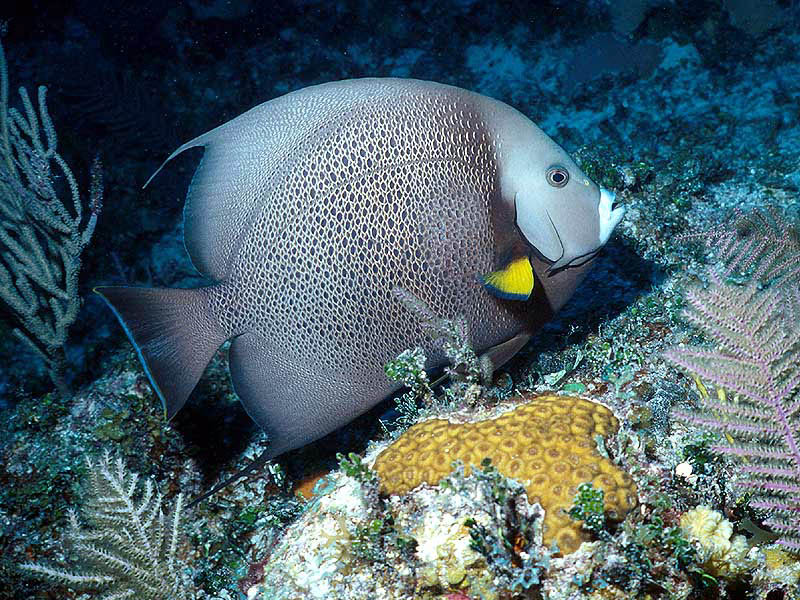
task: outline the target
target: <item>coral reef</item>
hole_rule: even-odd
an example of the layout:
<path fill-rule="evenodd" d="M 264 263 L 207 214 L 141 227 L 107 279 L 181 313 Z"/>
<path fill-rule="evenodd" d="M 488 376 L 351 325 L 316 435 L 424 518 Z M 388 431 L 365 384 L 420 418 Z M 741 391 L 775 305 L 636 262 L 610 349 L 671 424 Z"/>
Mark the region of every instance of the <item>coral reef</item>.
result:
<path fill-rule="evenodd" d="M 185 255 L 180 217 L 192 159 L 163 176 L 161 186 L 142 190 L 141 185 L 174 146 L 264 100 L 317 82 L 384 74 L 452 83 L 505 101 L 529 116 L 564 147 L 596 182 L 615 189 L 627 216 L 570 304 L 490 382 L 460 341 L 450 336 L 461 385 L 445 396 L 424 370 L 424 357 L 413 350 L 389 370 L 413 392 L 313 447 L 280 459 L 287 486 L 257 474 L 197 505 L 187 526 L 194 572 L 186 575 L 199 600 L 325 598 L 352 600 L 493 600 L 517 597 L 568 600 L 599 598 L 793 600 L 800 597 L 800 561 L 765 523 L 770 517 L 738 483 L 751 476 L 742 467 L 763 467 L 761 460 L 720 454 L 711 447 L 745 437 L 675 418 L 675 411 L 734 424 L 727 414 L 701 411 L 706 400 L 750 408 L 743 394 L 716 386 L 698 400 L 693 379 L 662 359 L 664 349 L 678 345 L 711 351 L 715 341 L 683 319 L 686 289 L 709 282 L 707 259 L 681 236 L 725 221 L 736 208 L 746 214 L 700 238 L 714 248 L 722 282 L 742 290 L 755 278 L 760 292 L 799 285 L 763 263 L 736 265 L 725 257 L 752 257 L 797 247 L 795 238 L 764 209 L 774 207 L 787 227 L 798 224 L 800 180 L 800 34 L 800 4 L 786 0 L 697 3 L 652 0 L 522 3 L 437 2 L 377 3 L 320 2 L 262 3 L 233 0 L 232 7 L 251 6 L 246 17 L 197 19 L 190 6 L 165 6 L 143 11 L 132 4 L 95 12 L 88 3 L 5 3 L 0 30 L 15 84 L 8 97 L 26 123 L 30 120 L 15 87 L 27 86 L 44 148 L 47 144 L 35 86 L 47 82 L 47 113 L 58 128 L 57 152 L 70 167 L 81 192 L 91 190 L 90 158 L 101 153 L 108 201 L 82 262 L 79 284 L 135 282 L 182 288 L 204 285 Z M 157 482 L 165 497 L 194 497 L 265 448 L 266 441 L 239 407 L 222 361 L 215 361 L 184 413 L 167 425 L 128 341 L 89 294 L 69 330 L 67 346 L 73 397 L 66 403 L 26 346 L 10 333 L 20 323 L 4 303 L 0 313 L 0 599 L 89 597 L 63 584 L 22 575 L 16 565 L 26 561 L 66 568 L 69 548 L 68 507 L 81 505 L 85 452 L 99 455 L 112 445 L 130 468 Z M 514 481 L 485 476 L 481 467 L 449 475 L 453 487 L 420 485 L 405 494 L 379 497 L 369 475 L 357 480 L 336 468 L 335 453 L 362 453 L 368 440 L 381 439 L 380 419 L 393 437 L 425 417 L 477 421 L 510 409 L 500 401 L 528 392 L 585 395 L 611 408 L 621 423 L 610 450 L 636 481 L 640 504 L 620 524 L 599 518 L 599 502 L 587 497 L 582 514 L 595 529 L 577 551 L 543 565 L 549 548 L 541 544 L 541 511 L 515 492 Z M 735 536 L 748 535 L 750 567 L 740 574 L 713 575 L 700 545 L 680 525 L 680 518 L 699 505 L 725 517 Z M 327 471 L 310 502 L 302 506 L 288 491 L 300 478 Z M 52 162 L 55 189 L 71 211 L 69 180 Z M 391 436 L 385 435 L 361 460 L 368 466 Z M 535 543 L 523 548 L 526 535 L 503 539 L 530 526 Z M 404 536 L 418 541 L 413 554 L 396 546 Z M 538 569 L 539 584 L 519 569 L 526 561 Z M 495 500 L 506 483 L 514 509 Z M 773 266 L 798 264 L 787 252 Z M 457 315 L 444 315 L 461 338 Z M 472 548 L 473 531 L 481 536 L 481 549 Z"/>
<path fill-rule="evenodd" d="M 471 477 L 466 477 L 460 463 L 454 474 L 439 484 L 455 491 L 463 496 L 480 499 L 472 505 L 477 517 L 470 517 L 464 523 L 469 529 L 471 548 L 483 556 L 498 588 L 517 593 L 524 593 L 540 584 L 543 576 L 549 568 L 551 557 L 559 550 L 554 542 L 549 550 L 543 546 L 542 532 L 543 516 L 540 505 L 528 503 L 524 486 L 515 480 L 510 480 L 491 465 L 489 458 L 483 460 L 482 470 L 473 470 Z"/>
<path fill-rule="evenodd" d="M 548 546 L 555 540 L 563 553 L 573 552 L 587 536 L 567 514 L 579 484 L 588 481 L 605 490 L 609 517 L 620 521 L 636 503 L 635 485 L 627 474 L 598 452 L 595 436 L 612 436 L 618 428 L 618 421 L 607 407 L 580 398 L 548 395 L 534 398 L 529 402 L 495 419 L 471 423 L 451 423 L 443 419 L 431 419 L 415 425 L 378 456 L 374 467 L 380 478 L 382 493 L 402 494 L 425 482 L 434 485 L 451 472 L 453 461 L 460 460 L 466 465 L 466 472 L 489 457 L 500 473 L 525 483 L 529 500 L 545 507 L 544 540 Z"/>
<path fill-rule="evenodd" d="M 298 597 L 323 599 L 353 596 L 365 598 L 402 598 L 411 596 L 415 587 L 414 562 L 407 557 L 405 549 L 395 545 L 382 545 L 379 525 L 374 536 L 370 535 L 373 522 L 379 520 L 372 503 L 376 489 L 370 483 L 370 477 L 344 476 L 340 473 L 325 480 L 318 496 L 313 500 L 300 518 L 288 528 L 278 544 L 272 549 L 269 562 L 264 567 L 263 577 L 247 591 L 247 596 L 273 600 L 293 599 Z M 365 473 L 356 466 L 356 472 Z"/>
<path fill-rule="evenodd" d="M 376 458 L 377 446 L 362 460 L 355 456 L 341 459 L 341 472 L 332 473 L 318 485 L 317 495 L 297 522 L 291 526 L 273 550 L 261 578 L 247 590 L 248 596 L 269 599 L 347 597 L 401 599 L 410 597 L 431 600 L 449 592 L 493 600 L 504 598 L 504 590 L 527 591 L 537 586 L 547 570 L 551 552 L 542 546 L 542 508 L 528 502 L 524 487 L 486 464 L 467 475 L 462 464 L 438 487 L 421 486 L 405 495 L 377 499 L 377 475 L 366 466 Z M 391 526 L 375 527 L 376 521 Z"/>

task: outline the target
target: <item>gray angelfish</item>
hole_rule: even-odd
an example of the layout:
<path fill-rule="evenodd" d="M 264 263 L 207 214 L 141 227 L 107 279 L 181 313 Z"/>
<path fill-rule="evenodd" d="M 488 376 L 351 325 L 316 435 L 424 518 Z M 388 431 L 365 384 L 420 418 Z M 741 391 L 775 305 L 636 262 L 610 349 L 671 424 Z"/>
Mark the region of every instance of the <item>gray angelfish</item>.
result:
<path fill-rule="evenodd" d="M 502 102 L 455 87 L 411 79 L 359 79 L 308 87 L 264 103 L 181 146 L 164 163 L 193 146 L 206 148 L 188 192 L 184 214 L 185 245 L 195 267 L 213 283 L 199 289 L 98 288 L 125 328 L 170 419 L 182 407 L 219 345 L 231 338 L 230 371 L 234 388 L 250 416 L 270 435 L 269 458 L 319 439 L 374 406 L 397 388 L 384 377 L 383 365 L 407 348 L 423 344 L 433 367 L 443 363 L 443 354 L 428 342 L 419 322 L 391 293 L 395 286 L 411 292 L 442 317 L 466 316 L 477 350 L 490 351 L 496 367 L 509 358 L 566 302 L 623 215 L 612 194 L 590 180 L 564 150 L 521 113 Z"/>

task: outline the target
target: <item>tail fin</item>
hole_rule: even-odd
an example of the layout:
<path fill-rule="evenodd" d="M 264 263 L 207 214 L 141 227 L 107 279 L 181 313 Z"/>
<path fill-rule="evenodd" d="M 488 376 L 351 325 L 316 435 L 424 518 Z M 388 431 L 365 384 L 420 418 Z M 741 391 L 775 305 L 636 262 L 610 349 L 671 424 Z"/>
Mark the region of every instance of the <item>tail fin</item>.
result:
<path fill-rule="evenodd" d="M 199 380 L 215 352 L 227 337 L 214 318 L 208 306 L 206 288 L 188 289 L 122 287 L 99 287 L 94 290 L 106 301 L 119 320 L 135 348 L 150 380 L 163 405 L 167 419 L 171 419 L 182 407 Z"/>

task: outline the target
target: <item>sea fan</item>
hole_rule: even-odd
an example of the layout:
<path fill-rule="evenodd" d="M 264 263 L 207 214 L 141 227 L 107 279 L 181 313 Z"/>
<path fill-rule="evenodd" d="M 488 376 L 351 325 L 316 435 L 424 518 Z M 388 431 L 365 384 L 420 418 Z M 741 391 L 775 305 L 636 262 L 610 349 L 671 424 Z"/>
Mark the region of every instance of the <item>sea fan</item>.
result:
<path fill-rule="evenodd" d="M 780 534 L 779 544 L 794 552 L 800 552 L 800 292 L 800 246 L 796 233 L 774 214 L 757 213 L 740 217 L 726 230 L 722 228 L 711 235 L 722 268 L 710 272 L 708 287 L 692 289 L 687 295 L 689 306 L 685 314 L 688 320 L 700 328 L 715 345 L 715 349 L 673 348 L 666 353 L 666 358 L 689 373 L 717 386 L 717 399 L 703 393 L 700 413 L 675 412 L 677 419 L 721 434 L 726 441 L 712 446 L 715 452 L 740 457 L 745 463 L 741 470 L 745 475 L 738 484 L 754 492 L 750 506 L 766 511 L 770 517 L 763 523 Z M 738 285 L 729 280 L 736 273 L 747 277 L 746 285 Z"/>
<path fill-rule="evenodd" d="M 774 209 L 764 210 L 745 214 L 737 209 L 734 219 L 714 228 L 709 231 L 688 236 L 703 239 L 707 248 L 714 253 L 720 264 L 722 277 L 737 275 L 762 286 L 774 286 L 792 289 L 800 288 L 800 234 Z"/>
<path fill-rule="evenodd" d="M 121 459 L 112 463 L 107 453 L 96 463 L 87 457 L 87 464 L 90 475 L 90 495 L 82 512 L 92 528 L 82 528 L 75 512 L 71 510 L 67 540 L 74 551 L 76 561 L 71 570 L 32 563 L 20 564 L 22 570 L 75 589 L 99 591 L 99 600 L 121 600 L 127 598 L 147 600 L 161 600 L 165 598 L 185 600 L 191 597 L 191 581 L 185 581 L 184 565 L 177 557 L 180 546 L 179 528 L 183 499 L 179 493 L 173 512 L 167 517 L 162 509 L 162 499 L 149 479 L 140 487 L 137 474 L 127 472 Z"/>

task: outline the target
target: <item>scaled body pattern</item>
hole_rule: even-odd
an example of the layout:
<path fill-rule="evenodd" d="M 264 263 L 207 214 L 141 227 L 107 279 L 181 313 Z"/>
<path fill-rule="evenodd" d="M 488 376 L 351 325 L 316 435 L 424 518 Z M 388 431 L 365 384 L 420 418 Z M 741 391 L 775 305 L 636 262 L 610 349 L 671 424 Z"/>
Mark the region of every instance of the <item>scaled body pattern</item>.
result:
<path fill-rule="evenodd" d="M 218 346 L 231 337 L 230 368 L 234 388 L 251 417 L 270 434 L 272 457 L 322 437 L 378 403 L 396 388 L 384 375 L 383 364 L 410 346 L 427 345 L 432 367 L 442 362 L 442 355 L 430 346 L 416 317 L 395 298 L 394 287 L 413 293 L 441 317 L 466 316 L 478 351 L 506 343 L 496 355 L 496 367 L 520 348 L 535 329 L 563 305 L 622 216 L 622 208 L 613 208 L 613 194 L 591 182 L 563 150 L 520 112 L 496 100 L 443 84 L 403 79 L 359 79 L 308 87 L 265 103 L 179 147 L 168 160 L 192 146 L 206 148 L 188 192 L 185 210 L 185 245 L 196 268 L 215 283 L 196 290 L 99 287 L 132 340 L 170 418 L 182 407 Z"/>

